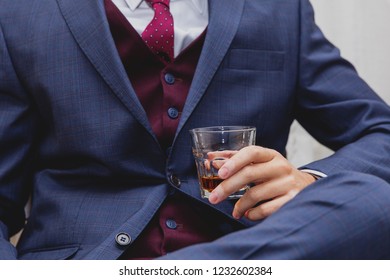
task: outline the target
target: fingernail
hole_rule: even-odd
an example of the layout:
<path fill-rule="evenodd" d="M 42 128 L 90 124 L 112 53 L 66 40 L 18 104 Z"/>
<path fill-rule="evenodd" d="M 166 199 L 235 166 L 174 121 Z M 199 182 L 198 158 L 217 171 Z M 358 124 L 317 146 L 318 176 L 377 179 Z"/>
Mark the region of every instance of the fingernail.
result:
<path fill-rule="evenodd" d="M 218 188 L 218 187 L 217 185 L 216 189 L 214 189 L 211 193 L 209 197 L 209 202 L 213 204 L 217 204 L 219 202 L 220 196 Z"/>
<path fill-rule="evenodd" d="M 223 168 L 219 169 L 218 174 L 220 178 L 225 179 L 228 175 L 228 169 L 225 167 L 221 167 Z"/>
<path fill-rule="evenodd" d="M 232 215 L 233 217 L 234 218 L 238 220 L 239 219 L 243 216 L 238 214 L 238 213 L 234 211 Z"/>

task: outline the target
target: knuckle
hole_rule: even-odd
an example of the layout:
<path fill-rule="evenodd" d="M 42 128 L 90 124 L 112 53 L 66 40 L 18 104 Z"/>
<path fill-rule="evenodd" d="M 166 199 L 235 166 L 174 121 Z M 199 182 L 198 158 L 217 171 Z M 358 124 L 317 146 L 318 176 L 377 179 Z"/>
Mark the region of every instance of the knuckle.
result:
<path fill-rule="evenodd" d="M 242 172 L 241 172 L 242 177 L 245 181 L 246 182 L 251 182 L 253 178 L 253 167 L 249 165 L 242 167 Z"/>
<path fill-rule="evenodd" d="M 270 211 L 267 206 L 261 205 L 260 205 L 256 207 L 255 211 L 252 211 L 252 213 L 256 215 L 253 215 L 253 218 L 255 217 L 258 218 L 265 218 L 269 216 L 271 214 Z"/>
<path fill-rule="evenodd" d="M 255 157 L 253 158 L 258 158 L 262 156 L 262 148 L 258 146 L 249 146 L 247 147 L 248 151 L 249 152 Z"/>
<path fill-rule="evenodd" d="M 281 161 L 279 161 L 278 166 L 278 168 L 282 173 L 287 174 L 292 174 L 293 172 L 293 166 L 292 166 L 285 160 Z"/>
<path fill-rule="evenodd" d="M 286 183 L 287 185 L 292 187 L 296 187 L 298 183 L 297 184 L 297 179 L 294 177 L 296 176 L 294 176 L 290 174 L 291 175 L 286 176 Z"/>
<path fill-rule="evenodd" d="M 247 196 L 247 200 L 248 199 L 251 201 L 256 201 L 258 200 L 258 196 L 257 192 L 255 188 L 250 188 L 246 191 L 245 196 Z"/>
<path fill-rule="evenodd" d="M 265 148 L 265 151 L 269 153 L 272 158 L 277 158 L 281 157 L 284 158 L 279 152 L 273 149 Z"/>
<path fill-rule="evenodd" d="M 272 212 L 272 211 L 271 207 L 270 207 L 265 204 L 261 205 L 260 206 L 260 211 L 263 216 L 268 217 Z"/>

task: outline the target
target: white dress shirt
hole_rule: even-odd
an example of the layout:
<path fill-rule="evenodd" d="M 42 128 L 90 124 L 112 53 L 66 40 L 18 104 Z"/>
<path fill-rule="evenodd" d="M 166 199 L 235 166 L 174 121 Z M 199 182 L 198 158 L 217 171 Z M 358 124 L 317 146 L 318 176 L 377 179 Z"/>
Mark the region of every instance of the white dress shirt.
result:
<path fill-rule="evenodd" d="M 170 0 L 170 10 L 174 20 L 174 56 L 177 57 L 179 53 L 189 45 L 204 31 L 208 24 L 208 0 Z M 153 17 L 154 11 L 150 5 L 143 0 L 112 0 L 112 1 L 124 15 L 138 33 L 141 34 Z"/>

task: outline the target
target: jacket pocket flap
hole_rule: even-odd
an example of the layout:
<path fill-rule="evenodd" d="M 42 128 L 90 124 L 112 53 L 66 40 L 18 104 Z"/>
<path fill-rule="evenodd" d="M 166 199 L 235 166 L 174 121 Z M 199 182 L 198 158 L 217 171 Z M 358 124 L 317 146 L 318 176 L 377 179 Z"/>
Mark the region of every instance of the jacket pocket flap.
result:
<path fill-rule="evenodd" d="M 23 253 L 19 254 L 19 259 L 24 260 L 64 260 L 69 259 L 74 256 L 77 251 L 79 250 L 79 246 L 77 245 L 72 245 L 74 246 L 61 247 L 45 248 L 37 250 L 26 251 Z"/>
<path fill-rule="evenodd" d="M 229 54 L 228 61 L 228 68 L 233 69 L 249 70 L 260 71 L 282 71 L 284 68 L 284 61 L 285 53 L 282 51 L 250 50 L 252 49 L 232 49 Z"/>

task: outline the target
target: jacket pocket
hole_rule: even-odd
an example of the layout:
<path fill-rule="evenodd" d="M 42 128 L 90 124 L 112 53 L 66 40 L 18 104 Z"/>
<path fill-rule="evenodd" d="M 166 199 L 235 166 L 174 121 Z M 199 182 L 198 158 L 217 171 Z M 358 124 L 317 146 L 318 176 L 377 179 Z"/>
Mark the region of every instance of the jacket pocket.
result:
<path fill-rule="evenodd" d="M 76 253 L 79 249 L 79 245 L 71 245 L 67 246 L 56 247 L 37 249 L 28 251 L 24 251 L 19 253 L 19 259 L 24 260 L 62 260 L 71 259 Z"/>

